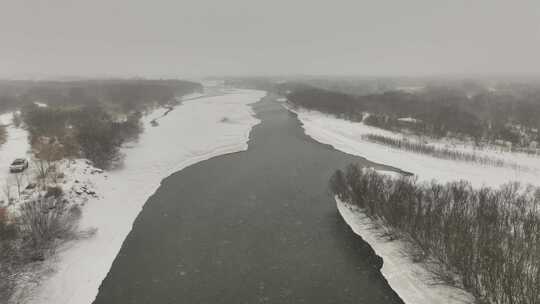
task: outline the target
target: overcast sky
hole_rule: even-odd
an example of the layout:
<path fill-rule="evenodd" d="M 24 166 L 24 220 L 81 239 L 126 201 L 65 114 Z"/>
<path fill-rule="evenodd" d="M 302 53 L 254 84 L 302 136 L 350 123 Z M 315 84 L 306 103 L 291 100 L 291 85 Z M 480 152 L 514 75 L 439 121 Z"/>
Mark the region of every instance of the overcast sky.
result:
<path fill-rule="evenodd" d="M 347 74 L 366 75 L 487 74 L 491 73 L 540 74 L 540 1 L 502 0 L 289 0 L 151 0 L 0 0 L 0 77 L 58 75 L 89 76 L 189 76 L 229 74 Z"/>

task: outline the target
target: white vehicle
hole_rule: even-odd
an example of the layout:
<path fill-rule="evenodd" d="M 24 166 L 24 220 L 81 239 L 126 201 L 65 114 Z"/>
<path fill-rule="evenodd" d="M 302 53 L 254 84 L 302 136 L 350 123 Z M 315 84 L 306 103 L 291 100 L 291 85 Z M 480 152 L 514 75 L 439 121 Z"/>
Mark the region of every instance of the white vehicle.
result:
<path fill-rule="evenodd" d="M 13 173 L 22 172 L 28 168 L 29 164 L 27 159 L 22 158 L 18 158 L 13 161 L 10 166 L 10 172 Z"/>

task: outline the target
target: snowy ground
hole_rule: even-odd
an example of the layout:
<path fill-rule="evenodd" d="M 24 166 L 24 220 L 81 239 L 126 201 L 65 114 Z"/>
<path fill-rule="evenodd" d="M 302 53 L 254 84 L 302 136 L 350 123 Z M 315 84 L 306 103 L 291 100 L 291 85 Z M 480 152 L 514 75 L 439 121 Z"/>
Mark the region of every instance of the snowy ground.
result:
<path fill-rule="evenodd" d="M 455 304 L 474 303 L 474 298 L 463 290 L 440 284 L 433 284 L 432 276 L 421 264 L 415 263 L 409 258 L 403 254 L 404 243 L 400 241 L 387 241 L 381 238 L 377 230 L 373 228 L 372 220 L 366 217 L 360 210 L 355 207 L 340 201 L 336 198 L 337 207 L 341 215 L 355 233 L 361 236 L 364 241 L 368 242 L 376 253 L 383 258 L 383 266 L 381 271 L 391 287 L 400 297 L 406 304 Z"/>
<path fill-rule="evenodd" d="M 300 109 L 295 111 L 303 125 L 306 134 L 320 142 L 331 145 L 335 148 L 347 153 L 364 157 L 371 161 L 395 167 L 414 174 L 421 180 L 430 180 L 434 179 L 443 182 L 465 179 L 469 181 L 475 186 L 497 186 L 512 181 L 520 181 L 526 184 L 540 185 L 540 157 L 521 153 L 513 153 L 487 149 L 483 150 L 474 149 L 469 146 L 460 145 L 453 147 L 457 150 L 474 153 L 508 161 L 527 168 L 526 170 L 515 169 L 508 167 L 495 167 L 467 162 L 441 159 L 426 155 L 397 149 L 363 140 L 361 135 L 368 134 L 374 134 L 398 138 L 404 136 L 399 133 L 395 133 L 363 124 L 333 117 L 319 112 Z M 440 142 L 433 145 L 450 147 L 448 142 Z"/>
<path fill-rule="evenodd" d="M 510 168 L 492 167 L 457 161 L 445 160 L 425 155 L 396 149 L 363 140 L 361 136 L 367 133 L 399 138 L 403 135 L 337 118 L 319 112 L 302 109 L 293 110 L 285 104 L 283 105 L 296 113 L 303 126 L 305 133 L 321 143 L 330 144 L 335 148 L 347 153 L 364 157 L 371 161 L 395 167 L 414 174 L 422 181 L 435 179 L 442 182 L 464 179 L 468 180 L 475 186 L 497 186 L 512 181 L 519 181 L 529 184 L 540 185 L 540 157 L 517 153 L 512 153 L 493 150 L 475 150 L 469 146 L 456 146 L 448 142 L 437 142 L 433 144 L 443 147 L 452 147 L 456 149 L 511 161 L 528 168 L 528 170 L 517 170 Z M 406 245 L 401 241 L 388 241 L 380 236 L 380 232 L 373 228 L 373 222 L 359 210 L 345 203 L 337 201 L 338 210 L 353 231 L 370 244 L 377 254 L 384 259 L 382 272 L 390 285 L 407 304 L 464 303 L 474 303 L 472 296 L 458 289 L 442 285 L 433 285 L 428 271 L 421 265 L 412 261 L 402 253 L 406 250 Z"/>
<path fill-rule="evenodd" d="M 97 228 L 97 234 L 91 238 L 70 243 L 59 251 L 51 268 L 55 271 L 37 286 L 27 287 L 24 297 L 25 303 L 48 304 L 84 304 L 91 303 L 97 294 L 99 285 L 106 275 L 127 234 L 131 230 L 133 222 L 148 198 L 159 186 L 164 177 L 195 163 L 223 154 L 246 150 L 251 128 L 259 122 L 254 116 L 250 105 L 264 96 L 265 92 L 245 90 L 233 90 L 222 96 L 206 97 L 184 102 L 167 115 L 159 119 L 159 125 L 152 128 L 150 121 L 162 113 L 154 113 L 144 118 L 145 130 L 136 144 L 132 144 L 123 151 L 126 156 L 123 169 L 107 172 L 97 172 L 82 161 L 66 164 L 64 169 L 75 195 L 84 195 L 87 199 L 83 209 L 83 216 L 80 223 L 82 229 Z"/>

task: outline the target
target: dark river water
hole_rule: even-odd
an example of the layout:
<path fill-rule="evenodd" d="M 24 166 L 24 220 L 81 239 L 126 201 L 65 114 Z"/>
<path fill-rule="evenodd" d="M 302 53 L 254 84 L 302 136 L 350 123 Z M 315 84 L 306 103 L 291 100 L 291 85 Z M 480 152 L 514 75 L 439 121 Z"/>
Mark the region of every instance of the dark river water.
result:
<path fill-rule="evenodd" d="M 333 171 L 354 162 L 375 166 L 364 159 L 351 156 L 319 143 L 306 136 L 296 116 L 268 97 L 253 106 L 262 123 L 252 129 L 248 151 L 221 156 L 191 166 L 166 178 L 159 189 L 147 202 L 134 224 L 99 291 L 95 303 L 210 303 L 250 304 L 255 303 L 402 303 L 379 272 L 379 262 L 371 247 L 353 233 L 339 215 L 327 184 Z"/>

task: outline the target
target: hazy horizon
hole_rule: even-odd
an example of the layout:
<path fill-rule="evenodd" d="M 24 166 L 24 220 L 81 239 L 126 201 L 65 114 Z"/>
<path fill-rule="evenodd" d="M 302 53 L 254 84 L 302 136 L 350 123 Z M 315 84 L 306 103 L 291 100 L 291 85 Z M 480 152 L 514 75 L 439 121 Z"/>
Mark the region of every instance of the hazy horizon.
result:
<path fill-rule="evenodd" d="M 338 1 L 319 3 L 304 0 L 294 1 L 258 1 L 236 0 L 224 2 L 196 1 L 108 1 L 100 0 L 88 2 L 60 0 L 53 3 L 45 1 L 8 1 L 0 14 L 0 34 L 2 41 L 0 52 L 0 78 L 38 78 L 68 76 L 91 77 L 192 77 L 227 75 L 337 75 L 374 76 L 487 75 L 540 75 L 537 57 L 540 51 L 540 1 L 441 1 L 417 0 L 397 3 L 388 1 Z"/>

